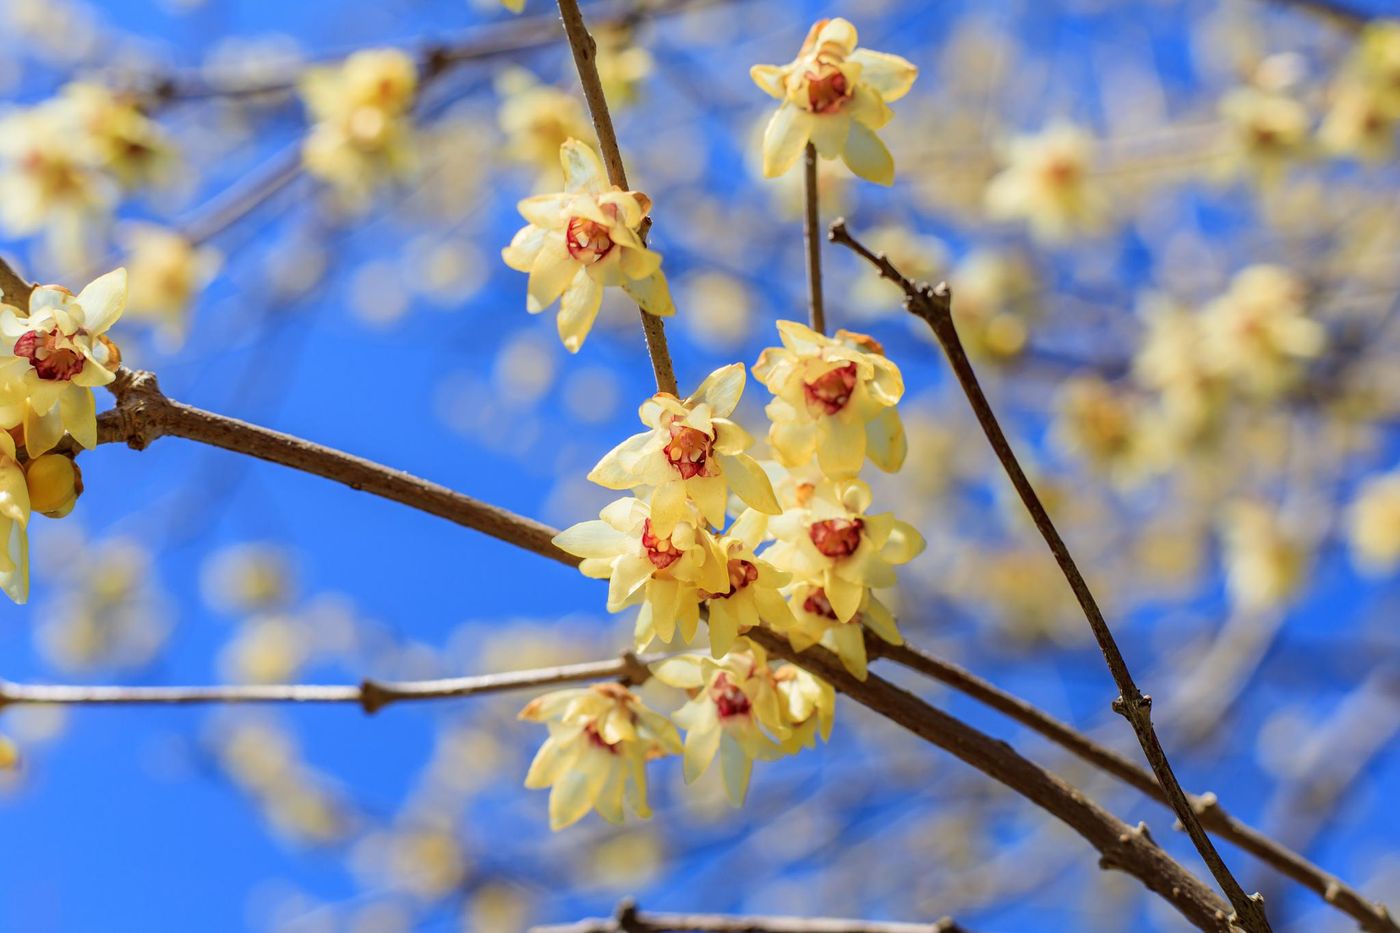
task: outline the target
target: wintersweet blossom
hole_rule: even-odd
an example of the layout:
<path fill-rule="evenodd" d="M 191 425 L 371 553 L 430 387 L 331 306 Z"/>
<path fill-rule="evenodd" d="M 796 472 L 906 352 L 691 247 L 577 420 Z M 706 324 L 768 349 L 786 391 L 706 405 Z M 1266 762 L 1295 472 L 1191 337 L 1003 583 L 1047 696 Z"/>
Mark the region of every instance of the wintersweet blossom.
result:
<path fill-rule="evenodd" d="M 1283 605 L 1293 597 L 1303 584 L 1308 562 L 1308 552 L 1300 536 L 1275 506 L 1251 500 L 1232 503 L 1225 511 L 1222 523 L 1227 589 L 1235 605 L 1245 611 L 1263 611 Z"/>
<path fill-rule="evenodd" d="M 1256 265 L 1245 268 L 1234 277 L 1226 293 L 1205 306 L 1202 313 L 1206 355 L 1218 372 L 1259 396 L 1275 396 L 1295 383 L 1306 361 L 1321 354 L 1327 339 L 1322 325 L 1307 316 L 1307 290 L 1303 280 L 1286 268 L 1270 265 Z"/>
<path fill-rule="evenodd" d="M 623 498 L 602 509 L 599 520 L 581 522 L 563 531 L 553 539 L 559 548 L 582 559 L 579 570 L 588 577 L 610 580 L 607 607 L 611 613 L 641 603 L 637 624 L 638 640 L 654 636 L 669 644 L 678 632 L 686 643 L 693 640 L 698 630 L 700 593 L 723 593 L 730 587 L 727 560 L 707 528 L 703 518 L 691 508 L 666 528 L 655 525 L 649 503 L 635 498 Z"/>
<path fill-rule="evenodd" d="M 0 381 L 18 379 L 27 399 L 23 414 L 24 443 L 29 457 L 36 457 L 53 448 L 66 432 L 85 448 L 97 446 L 95 399 L 91 388 L 111 383 L 121 354 L 104 334 L 123 313 L 127 292 L 127 270 L 121 268 L 105 274 L 88 285 L 76 296 L 61 286 L 45 285 L 34 288 L 27 313 L 8 304 L 0 305 Z"/>
<path fill-rule="evenodd" d="M 729 418 L 740 400 L 746 379 L 743 363 L 735 363 L 712 372 L 688 399 L 681 401 L 668 393 L 657 393 L 640 407 L 640 419 L 651 429 L 630 437 L 604 456 L 588 475 L 589 480 L 610 489 L 630 490 L 645 486 L 653 487 L 653 520 L 664 526 L 672 523 L 689 498 L 712 526 L 723 527 L 729 489 L 750 507 L 775 515 L 781 511 L 766 473 L 746 451 L 754 442 L 747 432 Z"/>
<path fill-rule="evenodd" d="M 753 509 L 744 511 L 718 540 L 718 547 L 725 558 L 729 586 L 724 591 L 700 593 L 706 607 L 712 655 L 718 659 L 729 652 L 740 634 L 764 623 L 779 630 L 793 623 L 791 612 L 778 589 L 790 582 L 790 575 L 774 568 L 772 564 L 754 553 L 763 540 L 767 527 L 767 517 Z"/>
<path fill-rule="evenodd" d="M 498 125 L 505 136 L 505 152 L 512 159 L 535 167 L 540 172 L 536 190 L 557 190 L 559 184 L 560 148 L 571 139 L 593 140 L 594 131 L 581 102 L 577 96 L 550 84 L 542 82 L 532 73 L 522 68 L 511 67 L 501 72 L 493 83 L 501 100 L 497 116 Z"/>
<path fill-rule="evenodd" d="M 27 601 L 29 585 L 27 526 L 30 514 L 30 501 L 24 472 L 18 461 L 15 443 L 8 431 L 0 430 L 0 587 L 15 603 L 22 604 Z"/>
<path fill-rule="evenodd" d="M 209 247 L 197 246 L 177 232 L 152 224 L 132 225 L 127 237 L 129 284 L 129 294 L 126 317 L 130 320 L 148 321 L 156 326 L 161 340 L 168 348 L 176 348 L 183 342 L 188 326 L 188 309 L 197 293 L 215 277 L 221 263 L 218 252 Z"/>
<path fill-rule="evenodd" d="M 825 160 L 840 156 L 856 175 L 886 186 L 894 181 L 893 157 L 875 132 L 885 126 L 894 116 L 888 104 L 906 95 L 918 75 L 918 69 L 906 59 L 895 55 L 857 48 L 857 30 L 845 18 L 820 19 L 811 28 L 795 60 L 785 65 L 756 65 L 749 71 L 757 86 L 783 103 L 768 123 L 763 142 L 763 172 L 769 178 L 787 173 L 810 141 Z"/>
<path fill-rule="evenodd" d="M 1362 485 L 1348 512 L 1349 539 L 1354 560 L 1363 571 L 1373 574 L 1385 574 L 1400 566 L 1400 470 L 1393 471 L 1368 478 Z"/>
<path fill-rule="evenodd" d="M 303 144 L 303 160 L 308 171 L 330 183 L 354 200 L 364 199 L 382 174 L 403 175 L 412 164 L 411 129 L 408 117 L 417 89 L 418 77 L 415 62 L 404 52 L 394 49 L 368 49 L 351 54 L 341 65 L 310 68 L 301 81 L 300 91 L 314 124 Z"/>
<path fill-rule="evenodd" d="M 776 396 L 765 409 L 772 423 L 768 439 L 780 460 L 787 466 L 802 466 L 815 456 L 823 471 L 834 478 L 856 476 L 866 458 L 888 473 L 900 469 L 907 451 L 907 441 L 895 407 L 904 393 L 904 383 L 898 367 L 884 356 L 882 347 L 870 337 L 842 330 L 829 338 L 793 321 L 778 321 L 782 347 L 764 349 L 752 372 Z"/>
<path fill-rule="evenodd" d="M 175 150 L 166 132 L 142 110 L 138 96 L 118 93 L 97 84 L 78 82 L 66 86 L 59 101 L 63 105 L 71 108 L 77 125 L 94 151 L 94 156 L 103 169 L 128 190 L 156 184 L 168 177 L 175 160 Z"/>
<path fill-rule="evenodd" d="M 566 348 L 571 352 L 579 350 L 597 315 L 605 286 L 620 285 L 646 313 L 667 317 L 675 312 L 659 255 L 644 245 L 639 230 L 652 205 L 647 195 L 608 184 L 602 161 L 588 145 L 571 139 L 559 149 L 565 180 L 565 192 L 529 197 L 519 203 L 519 210 L 528 222 L 501 253 L 507 266 L 529 274 L 527 311 L 538 314 L 559 299 L 558 332 Z"/>
<path fill-rule="evenodd" d="M 904 641 L 891 611 L 867 589 L 863 594 L 857 610 L 849 619 L 842 621 L 836 613 L 822 588 L 811 584 L 799 584 L 793 588 L 789 604 L 794 621 L 790 627 L 782 630 L 795 650 L 802 651 L 819 643 L 836 653 L 849 673 L 861 681 L 867 679 L 868 663 L 865 636 L 866 629 L 891 645 L 902 645 Z"/>
<path fill-rule="evenodd" d="M 593 808 L 613 824 L 622 822 L 625 802 L 642 818 L 650 817 L 644 764 L 650 759 L 682 752 L 676 728 L 666 717 L 647 708 L 637 696 L 619 684 L 609 683 L 552 692 L 532 700 L 520 713 L 520 719 L 546 723 L 550 734 L 532 761 L 524 785 L 530 789 L 550 787 L 549 812 L 551 829 L 558 830 L 577 822 Z"/>
<path fill-rule="evenodd" d="M 698 655 L 684 655 L 652 664 L 651 671 L 659 682 L 688 691 L 692 697 L 671 719 L 685 730 L 683 768 L 686 782 L 692 782 L 705 772 L 718 754 L 727 797 L 737 807 L 746 796 L 753 760 L 777 758 L 782 750 L 780 743 L 790 738 L 792 729 L 785 715 L 790 699 L 779 694 L 773 674 L 762 648 L 742 638 L 724 658 L 718 660 Z"/>
<path fill-rule="evenodd" d="M 1051 127 L 1037 135 L 1021 136 L 1011 141 L 1008 147 L 1006 168 L 989 182 L 985 194 L 986 209 L 993 219 L 1026 221 L 1033 237 L 1043 242 L 1059 243 L 1081 234 L 1092 234 L 1101 230 L 1109 212 L 1108 200 L 1091 177 L 1093 140 L 1085 131 L 1073 126 L 1063 124 Z"/>
<path fill-rule="evenodd" d="M 1233 135 L 1236 149 L 1231 168 L 1238 170 L 1249 169 L 1254 171 L 1265 181 L 1275 180 L 1289 161 L 1302 155 L 1309 143 L 1310 117 L 1304 105 L 1280 89 L 1246 86 L 1232 90 L 1221 98 L 1220 111 Z"/>
<path fill-rule="evenodd" d="M 83 491 L 81 472 L 73 456 L 61 453 L 47 453 L 31 460 L 25 466 L 25 476 L 31 509 L 50 518 L 62 518 L 71 512 Z"/>
<path fill-rule="evenodd" d="M 791 573 L 796 581 L 819 586 L 838 622 L 850 622 L 861 608 L 867 588 L 886 588 L 896 585 L 894 566 L 907 563 L 924 550 L 925 540 L 910 524 L 896 519 L 891 513 L 867 514 L 871 501 L 870 486 L 859 480 L 838 480 L 797 487 L 801 499 L 768 524 L 775 541 L 765 552 L 764 557 L 778 568 Z"/>
<path fill-rule="evenodd" d="M 781 743 L 784 753 L 793 754 L 805 747 L 815 747 L 818 735 L 824 742 L 829 740 L 835 713 L 835 692 L 830 684 L 794 664 L 780 664 L 773 669 L 773 680 L 780 698 L 782 714 L 791 727 L 791 734 Z"/>

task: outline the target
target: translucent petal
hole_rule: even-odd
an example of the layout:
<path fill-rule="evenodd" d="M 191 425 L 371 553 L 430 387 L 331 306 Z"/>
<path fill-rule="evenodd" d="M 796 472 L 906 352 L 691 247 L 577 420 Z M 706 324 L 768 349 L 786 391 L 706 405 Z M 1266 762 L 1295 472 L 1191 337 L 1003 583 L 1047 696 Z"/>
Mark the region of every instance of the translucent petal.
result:
<path fill-rule="evenodd" d="M 892 157 L 884 144 L 875 133 L 864 124 L 852 122 L 843 153 L 843 158 L 847 165 L 856 175 L 881 185 L 888 186 L 892 184 L 894 179 L 894 165 Z"/>
<path fill-rule="evenodd" d="M 558 332 L 565 347 L 571 353 L 577 352 L 586 338 L 601 306 L 603 286 L 591 276 L 586 268 L 579 268 L 570 285 L 563 293 L 557 320 Z"/>
<path fill-rule="evenodd" d="M 771 179 L 786 173 L 797 161 L 811 137 L 814 120 L 813 115 L 789 103 L 784 103 L 772 117 L 766 128 L 763 141 L 763 174 Z"/>

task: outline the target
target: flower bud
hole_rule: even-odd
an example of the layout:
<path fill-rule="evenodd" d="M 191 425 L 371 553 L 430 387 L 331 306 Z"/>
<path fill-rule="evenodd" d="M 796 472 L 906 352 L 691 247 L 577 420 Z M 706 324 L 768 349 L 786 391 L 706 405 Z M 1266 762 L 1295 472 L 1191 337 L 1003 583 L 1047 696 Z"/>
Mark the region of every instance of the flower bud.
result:
<path fill-rule="evenodd" d="M 32 511 L 39 512 L 50 518 L 61 518 L 71 512 L 83 490 L 81 473 L 73 458 L 63 454 L 49 453 L 30 461 L 26 468 L 26 478 Z"/>

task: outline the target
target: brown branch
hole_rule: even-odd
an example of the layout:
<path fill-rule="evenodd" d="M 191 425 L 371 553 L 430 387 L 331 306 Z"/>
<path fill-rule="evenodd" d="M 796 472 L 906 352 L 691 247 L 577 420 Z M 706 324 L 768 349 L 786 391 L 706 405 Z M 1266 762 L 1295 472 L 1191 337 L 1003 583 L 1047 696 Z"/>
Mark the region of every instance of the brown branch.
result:
<path fill-rule="evenodd" d="M 818 180 L 818 154 L 814 144 L 808 142 L 804 155 L 804 177 L 805 201 L 804 230 L 809 291 L 809 319 L 811 328 L 818 333 L 825 333 L 826 328 L 821 263 L 821 252 L 822 238 L 820 232 Z"/>
<path fill-rule="evenodd" d="M 269 703 L 354 704 L 370 715 L 396 702 L 450 699 L 522 689 L 616 678 L 632 686 L 644 683 L 649 677 L 648 663 L 656 659 L 640 659 L 628 651 L 615 660 L 593 662 L 491 674 L 420 681 L 385 681 L 368 679 L 357 685 L 307 685 L 301 684 L 185 686 L 85 686 L 31 685 L 0 681 L 0 708 L 23 705 L 78 705 L 82 706 L 143 705 L 262 704 Z"/>
<path fill-rule="evenodd" d="M 589 33 L 577 0 L 558 0 L 558 7 L 572 52 L 610 183 L 624 190 L 630 190 L 614 127 L 596 64 L 596 43 Z M 676 396 L 679 392 L 662 319 L 647 313 L 638 307 L 658 390 Z M 645 243 L 647 229 L 644 224 L 642 236 Z"/>
<path fill-rule="evenodd" d="M 926 321 L 940 343 L 986 437 L 1074 593 L 1095 636 L 1120 695 L 1113 701 L 1112 708 L 1128 720 L 1158 781 L 1188 835 L 1233 907 L 1241 925 L 1251 933 L 1271 933 L 1260 895 L 1247 895 L 1215 848 L 1176 777 L 1151 721 L 1151 697 L 1142 693 L 1134 681 L 1114 637 L 1088 585 L 1016 457 L 982 389 L 956 331 L 951 312 L 951 294 L 945 282 L 937 287 L 913 284 L 884 255 L 877 255 L 851 236 L 841 219 L 831 226 L 830 238 L 860 255 L 905 292 L 907 310 Z"/>
<path fill-rule="evenodd" d="M 269 461 L 339 482 L 356 490 L 366 492 L 446 519 L 572 567 L 579 561 L 551 543 L 557 531 L 543 524 L 403 472 L 331 448 L 177 402 L 163 395 L 152 372 L 122 370 L 110 388 L 117 400 L 116 406 L 98 417 L 98 443 L 122 442 L 139 451 L 161 436 L 176 436 Z"/>
<path fill-rule="evenodd" d="M 868 647 L 873 657 L 882 657 L 944 683 L 1037 732 L 1088 763 L 1113 776 L 1151 798 L 1170 807 L 1170 800 L 1152 773 L 1113 750 L 1103 746 L 1025 700 L 999 688 L 962 667 L 908 645 L 893 646 L 871 638 Z M 1330 905 L 1354 918 L 1362 929 L 1376 933 L 1400 933 L 1400 928 L 1384 904 L 1368 901 L 1360 892 L 1281 843 L 1236 819 L 1225 810 L 1214 793 L 1190 794 L 1188 799 L 1206 829 L 1232 842 L 1264 863 L 1323 897 Z"/>
<path fill-rule="evenodd" d="M 932 923 L 890 922 L 828 918 L 807 918 L 784 916 L 749 916 L 640 912 L 631 899 L 623 899 L 612 918 L 589 919 L 570 924 L 531 927 L 529 933 L 971 933 L 948 917 Z"/>
<path fill-rule="evenodd" d="M 782 637 L 766 631 L 750 630 L 748 636 L 774 655 L 796 663 L 832 684 L 834 688 L 1012 789 L 1065 823 L 1100 852 L 1100 867 L 1125 871 L 1165 899 L 1199 929 L 1226 933 L 1234 928 L 1227 916 L 1230 908 L 1214 891 L 1175 861 L 1153 841 L 1144 823 L 1132 829 L 1069 784 L 1017 753 L 1008 743 L 996 739 L 934 707 L 905 690 L 871 673 L 864 682 L 853 678 L 834 654 L 817 646 L 798 654 Z"/>

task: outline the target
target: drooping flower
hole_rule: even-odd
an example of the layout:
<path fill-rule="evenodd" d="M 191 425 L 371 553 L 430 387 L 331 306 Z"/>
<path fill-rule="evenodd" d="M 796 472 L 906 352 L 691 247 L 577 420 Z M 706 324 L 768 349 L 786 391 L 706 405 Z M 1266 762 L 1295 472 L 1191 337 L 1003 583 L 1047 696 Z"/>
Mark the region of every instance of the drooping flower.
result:
<path fill-rule="evenodd" d="M 904 641 L 891 611 L 867 589 L 862 597 L 857 610 L 848 620 L 839 619 L 822 587 L 810 584 L 799 584 L 793 588 L 789 604 L 795 622 L 786 629 L 780 629 L 796 651 L 803 651 L 815 644 L 821 644 L 838 655 L 848 672 L 861 681 L 867 678 L 868 658 L 865 641 L 865 630 L 869 631 L 891 645 L 902 645 Z"/>
<path fill-rule="evenodd" d="M 218 252 L 210 248 L 197 246 L 179 233 L 156 225 L 138 224 L 130 229 L 127 241 L 128 251 L 129 295 L 126 316 L 129 320 L 147 321 L 155 325 L 162 341 L 170 348 L 178 347 L 183 341 L 188 328 L 189 306 L 199 291 L 216 275 L 221 262 Z"/>
<path fill-rule="evenodd" d="M 82 447 L 96 447 L 96 410 L 92 388 L 111 383 L 121 354 L 104 334 L 123 313 L 128 285 L 125 268 L 100 276 L 75 296 L 62 286 L 46 285 L 34 288 L 27 313 L 10 305 L 0 305 L 0 379 L 19 379 L 27 400 L 23 416 L 24 441 L 28 456 L 34 458 L 53 448 L 67 431 Z"/>
<path fill-rule="evenodd" d="M 768 524 L 776 540 L 763 554 L 774 566 L 791 573 L 796 581 L 819 586 L 838 622 L 849 622 L 861 608 L 867 588 L 886 588 L 896 585 L 894 566 L 907 563 L 923 551 L 926 542 L 910 524 L 896 519 L 891 513 L 866 514 L 871 502 L 870 486 L 859 480 L 837 480 L 797 486 L 800 500 Z"/>
<path fill-rule="evenodd" d="M 700 592 L 721 593 L 729 587 L 728 563 L 702 517 L 692 509 L 686 510 L 667 528 L 653 522 L 651 505 L 640 499 L 624 497 L 603 508 L 599 519 L 575 524 L 553 538 L 559 548 L 582 559 L 579 569 L 585 576 L 609 580 L 608 611 L 613 612 L 641 603 L 637 624 L 638 642 L 650 643 L 652 635 L 669 644 L 678 633 L 687 644 L 694 639 L 698 628 Z"/>
<path fill-rule="evenodd" d="M 1348 511 L 1349 539 L 1354 560 L 1363 571 L 1373 574 L 1388 573 L 1400 565 L 1400 470 L 1393 471 L 1368 478 L 1361 486 Z"/>
<path fill-rule="evenodd" d="M 837 18 L 819 20 L 812 26 L 795 60 L 785 65 L 756 65 L 749 71 L 757 86 L 783 103 L 769 122 L 763 141 L 764 175 L 771 178 L 788 172 L 810 141 L 825 160 L 840 156 L 855 174 L 885 186 L 894 182 L 894 160 L 876 133 L 894 117 L 888 104 L 906 95 L 918 74 L 918 69 L 903 57 L 857 48 L 857 30 L 848 20 Z"/>
<path fill-rule="evenodd" d="M 27 526 L 30 514 L 30 501 L 24 472 L 17 460 L 15 442 L 8 431 L 0 430 L 0 587 L 15 603 L 24 604 L 28 598 L 29 582 Z"/>
<path fill-rule="evenodd" d="M 532 762 L 524 784 L 529 789 L 551 788 L 549 810 L 551 829 L 558 830 L 575 823 L 593 808 L 613 824 L 623 821 L 625 803 L 643 819 L 650 816 L 644 763 L 653 758 L 681 753 L 681 744 L 675 726 L 664 716 L 647 708 L 638 697 L 620 684 L 610 683 L 552 692 L 532 700 L 519 715 L 521 719 L 546 723 L 550 734 Z"/>
<path fill-rule="evenodd" d="M 698 655 L 685 655 L 660 661 L 651 666 L 652 674 L 662 683 L 688 691 L 692 697 L 671 719 L 686 731 L 683 752 L 685 781 L 692 782 L 704 773 L 718 754 L 727 797 L 737 807 L 745 798 L 754 759 L 775 759 L 782 751 L 780 743 L 790 738 L 792 729 L 785 715 L 789 699 L 781 695 L 763 649 L 742 638 L 726 656 L 718 660 Z"/>
<path fill-rule="evenodd" d="M 752 369 L 775 397 L 765 409 L 772 423 L 769 439 L 780 460 L 787 466 L 802 466 L 815 456 L 823 471 L 831 477 L 855 477 L 867 456 L 878 468 L 890 472 L 900 469 L 907 451 L 907 443 L 896 407 L 905 389 L 898 367 L 884 356 L 882 348 L 871 338 L 843 330 L 829 338 L 793 321 L 777 322 L 783 347 L 765 349 Z"/>
<path fill-rule="evenodd" d="M 310 173 L 330 183 L 352 200 L 363 200 L 384 175 L 403 175 L 412 165 L 411 127 L 408 115 L 414 101 L 418 80 L 416 63 L 406 54 L 397 49 L 368 49 L 354 53 L 339 65 L 308 69 L 299 88 L 314 124 L 303 144 L 303 162 Z"/>
<path fill-rule="evenodd" d="M 815 747 L 818 735 L 824 742 L 829 740 L 835 713 L 835 692 L 830 684 L 796 665 L 786 663 L 774 666 L 773 679 L 782 703 L 782 714 L 791 727 L 791 734 L 781 743 L 785 753 L 792 754 L 805 747 Z"/>
<path fill-rule="evenodd" d="M 1327 340 L 1322 325 L 1307 316 L 1307 288 L 1299 277 L 1285 268 L 1272 265 L 1256 265 L 1245 268 L 1234 277 L 1226 293 L 1208 304 L 1201 313 L 1205 339 L 1205 353 L 1218 372 L 1259 396 L 1274 396 L 1290 387 L 1301 374 L 1303 363 L 1321 353 Z"/>
<path fill-rule="evenodd" d="M 1093 140 L 1082 129 L 1068 125 L 1056 125 L 1036 135 L 1022 136 L 1011 141 L 1008 147 L 1006 168 L 989 182 L 985 195 L 986 207 L 991 218 L 1005 220 L 1023 220 L 1037 240 L 1050 243 L 1062 242 L 1080 234 L 1093 234 L 1102 229 L 1109 210 L 1108 200 L 1091 179 Z"/>
<path fill-rule="evenodd" d="M 743 363 L 735 363 L 712 372 L 684 402 L 667 393 L 658 393 L 641 406 L 639 417 L 651 429 L 628 438 L 607 454 L 589 474 L 588 479 L 609 489 L 630 490 L 645 486 L 653 487 L 653 520 L 664 526 L 672 523 L 689 498 L 711 525 L 722 528 L 730 489 L 749 506 L 772 515 L 781 512 L 766 473 L 746 451 L 753 441 L 744 429 L 728 418 L 740 400 L 746 379 Z"/>
<path fill-rule="evenodd" d="M 707 611 L 712 655 L 718 659 L 729 652 L 740 634 L 763 623 L 779 629 L 792 624 L 792 614 L 778 589 L 789 582 L 791 577 L 754 553 L 766 533 L 767 517 L 750 508 L 744 512 L 718 540 L 718 547 L 727 560 L 728 589 L 718 592 L 700 592 Z"/>
<path fill-rule="evenodd" d="M 519 210 L 528 222 L 501 253 L 507 266 L 529 274 L 527 311 L 538 314 L 559 299 L 558 332 L 570 353 L 579 350 L 599 311 L 604 287 L 620 285 L 646 313 L 667 317 L 675 312 L 661 264 L 662 257 L 644 245 L 638 232 L 652 204 L 649 196 L 608 184 L 603 165 L 589 145 L 570 139 L 559 150 L 565 177 L 565 192 L 529 197 L 519 203 Z"/>

